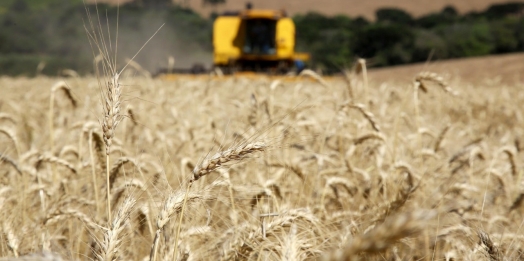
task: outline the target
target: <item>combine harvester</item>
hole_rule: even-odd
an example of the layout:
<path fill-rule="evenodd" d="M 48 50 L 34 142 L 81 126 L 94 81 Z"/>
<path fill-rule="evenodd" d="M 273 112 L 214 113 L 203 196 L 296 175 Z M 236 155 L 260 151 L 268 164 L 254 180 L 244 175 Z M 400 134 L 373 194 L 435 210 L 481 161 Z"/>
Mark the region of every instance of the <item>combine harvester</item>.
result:
<path fill-rule="evenodd" d="M 246 71 L 265 72 L 275 74 L 280 74 L 290 72 L 293 68 L 300 70 L 304 68 L 304 64 L 309 60 L 309 54 L 295 52 L 295 44 L 296 36 L 295 25 L 292 19 L 288 17 L 284 11 L 250 9 L 252 8 L 249 4 L 245 11 L 230 13 L 226 13 L 215 20 L 213 30 L 214 66 L 221 69 L 225 73 L 232 73 L 240 71 Z"/>
<path fill-rule="evenodd" d="M 299 72 L 305 68 L 305 64 L 309 61 L 310 57 L 308 53 L 295 53 L 296 30 L 293 20 L 287 16 L 285 11 L 252 9 L 250 3 L 245 10 L 238 12 L 226 12 L 216 18 L 213 27 L 213 67 L 210 71 L 201 65 L 196 65 L 189 69 L 173 69 L 172 73 L 200 74 L 212 71 L 225 74 L 232 74 L 240 72 L 258 72 L 276 75 L 292 72 Z"/>

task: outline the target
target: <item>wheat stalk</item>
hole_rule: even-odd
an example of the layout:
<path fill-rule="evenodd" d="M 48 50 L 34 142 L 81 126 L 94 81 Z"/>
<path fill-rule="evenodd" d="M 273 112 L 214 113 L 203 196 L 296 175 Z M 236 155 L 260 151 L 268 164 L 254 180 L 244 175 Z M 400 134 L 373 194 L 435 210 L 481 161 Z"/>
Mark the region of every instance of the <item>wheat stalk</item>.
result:
<path fill-rule="evenodd" d="M 7 113 L 1 112 L 0 113 L 0 121 L 9 121 L 16 125 L 17 124 L 17 120 L 11 115 Z"/>
<path fill-rule="evenodd" d="M 185 206 L 186 202 L 193 202 L 199 200 L 203 198 L 202 196 L 197 194 L 191 193 L 187 191 L 173 191 L 165 200 L 161 211 L 157 218 L 157 228 L 151 249 L 150 256 L 150 261 L 155 261 L 158 247 L 158 241 L 163 230 L 165 225 L 169 222 L 173 215 L 181 213 Z M 175 244 L 175 249 L 178 246 Z"/>
<path fill-rule="evenodd" d="M 358 137 L 353 140 L 353 143 L 356 145 L 362 144 L 364 142 L 368 140 L 377 140 L 385 143 L 386 139 L 381 133 L 369 133 Z"/>
<path fill-rule="evenodd" d="M 0 162 L 4 162 L 9 164 L 10 165 L 21 175 L 22 175 L 22 171 L 16 162 L 12 159 L 7 156 L 0 153 Z"/>
<path fill-rule="evenodd" d="M 119 249 L 122 239 L 122 233 L 125 225 L 128 220 L 133 207 L 137 201 L 131 197 L 127 197 L 122 204 L 114 218 L 110 224 L 110 227 L 105 231 L 103 240 L 101 243 L 101 247 L 100 252 L 97 256 L 98 261 L 110 261 L 117 260 L 119 256 Z"/>
<path fill-rule="evenodd" d="M 251 154 L 264 151 L 267 147 L 265 143 L 261 142 L 255 142 L 251 143 L 245 143 L 227 150 L 223 151 L 217 153 L 212 156 L 205 159 L 198 165 L 193 169 L 192 174 L 193 174 L 190 180 L 191 184 L 196 181 L 202 177 L 208 174 L 227 163 L 240 160 Z"/>
<path fill-rule="evenodd" d="M 428 220 L 435 216 L 435 211 L 417 211 L 399 215 L 386 219 L 385 222 L 377 226 L 364 234 L 353 237 L 343 249 L 335 252 L 334 254 L 325 256 L 324 260 L 351 260 L 351 257 L 362 252 L 369 253 L 377 253 L 382 252 L 390 247 L 399 240 L 406 237 L 411 236 L 420 231 Z"/>
<path fill-rule="evenodd" d="M 110 177 L 109 164 L 110 166 L 109 157 L 110 153 L 116 128 L 121 121 L 123 116 L 120 114 L 121 98 L 121 94 L 122 90 L 119 81 L 119 74 L 115 73 L 106 86 L 105 98 L 104 117 L 102 123 L 103 138 L 106 146 L 106 177 L 107 199 L 107 207 L 108 219 L 111 220 L 111 207 L 110 200 L 111 196 L 110 191 Z"/>
<path fill-rule="evenodd" d="M 427 88 L 424 83 L 425 81 L 432 82 L 436 84 L 442 88 L 445 92 L 450 94 L 454 96 L 458 96 L 458 94 L 454 90 L 450 88 L 448 83 L 444 80 L 444 78 L 436 73 L 430 72 L 420 72 L 415 78 L 415 83 L 417 83 L 418 87 L 419 88 L 425 92 L 427 92 Z"/>
<path fill-rule="evenodd" d="M 49 151 L 53 152 L 54 148 L 54 105 L 55 95 L 58 90 L 63 90 L 66 95 L 66 96 L 71 102 L 74 108 L 75 106 L 76 108 L 77 103 L 76 99 L 72 95 L 70 87 L 63 81 L 60 81 L 54 84 L 51 88 L 49 111 L 49 127 L 50 147 Z M 53 168 L 53 181 L 56 182 L 56 172 Z"/>
<path fill-rule="evenodd" d="M 359 61 L 358 62 L 359 68 L 361 69 L 363 77 L 364 95 L 364 100 L 366 104 L 368 101 L 368 79 L 366 63 L 366 60 L 361 58 L 357 60 Z"/>
<path fill-rule="evenodd" d="M 4 232 L 6 236 L 7 241 L 7 245 L 9 249 L 13 252 L 14 256 L 17 257 L 19 256 L 19 251 L 20 241 L 10 225 L 5 222 L 4 221 L 3 228 Z"/>
<path fill-rule="evenodd" d="M 298 75 L 301 76 L 308 76 L 312 78 L 319 83 L 324 87 L 329 88 L 329 86 L 328 84 L 320 75 L 313 71 L 309 69 L 305 69 Z"/>
<path fill-rule="evenodd" d="M 70 217 L 71 217 L 75 218 L 84 223 L 90 230 L 94 231 L 98 229 L 99 225 L 91 218 L 80 210 L 73 208 L 63 208 L 49 215 L 44 219 L 43 224 L 45 226 L 49 226 L 57 223 Z"/>
<path fill-rule="evenodd" d="M 511 173 L 513 177 L 517 177 L 518 171 L 517 172 L 517 167 L 515 159 L 516 152 L 514 148 L 507 146 L 501 149 L 502 153 L 506 154 L 508 158 L 511 168 Z"/>
<path fill-rule="evenodd" d="M 120 169 L 123 165 L 129 162 L 133 163 L 133 166 L 134 164 L 136 168 L 140 168 L 140 167 L 136 161 L 135 159 L 128 157 L 122 157 L 118 159 L 117 160 L 113 165 L 109 173 L 109 188 L 111 189 L 116 179 Z"/>
<path fill-rule="evenodd" d="M 450 125 L 447 125 L 440 133 L 435 142 L 434 145 L 433 151 L 436 153 L 440 150 L 440 147 L 444 138 L 446 134 L 450 128 Z"/>
<path fill-rule="evenodd" d="M 258 105 L 257 100 L 255 94 L 251 94 L 251 98 L 250 100 L 251 106 L 249 112 L 250 110 L 250 114 L 248 116 L 248 121 L 251 126 L 255 127 L 257 123 L 258 115 Z"/>
<path fill-rule="evenodd" d="M 26 255 L 20 256 L 17 258 L 0 258 L 0 261 L 62 261 L 64 260 L 59 254 L 47 251 L 44 251 L 40 253 L 33 253 Z"/>
<path fill-rule="evenodd" d="M 362 104 L 347 104 L 348 107 L 356 109 L 363 115 L 370 124 L 375 131 L 380 132 L 380 129 L 374 117 L 373 113 L 370 112 L 366 110 L 364 105 Z"/>
<path fill-rule="evenodd" d="M 38 159 L 35 166 L 36 166 L 37 170 L 40 167 L 41 163 L 46 162 L 57 164 L 65 167 L 75 174 L 77 174 L 77 170 L 76 169 L 72 164 L 67 161 L 51 155 L 47 153 L 42 155 L 38 158 Z"/>
<path fill-rule="evenodd" d="M 2 133 L 6 135 L 13 143 L 15 147 L 17 154 L 17 155 L 20 160 L 20 150 L 18 140 L 17 138 L 14 130 L 10 128 L 2 126 L 0 126 L 0 133 Z"/>
<path fill-rule="evenodd" d="M 496 246 L 494 244 L 490 238 L 488 234 L 481 230 L 478 230 L 477 233 L 479 237 L 480 241 L 480 244 L 482 244 L 486 246 L 486 250 L 489 256 L 489 260 L 492 261 L 499 261 L 503 260 L 500 252 Z"/>

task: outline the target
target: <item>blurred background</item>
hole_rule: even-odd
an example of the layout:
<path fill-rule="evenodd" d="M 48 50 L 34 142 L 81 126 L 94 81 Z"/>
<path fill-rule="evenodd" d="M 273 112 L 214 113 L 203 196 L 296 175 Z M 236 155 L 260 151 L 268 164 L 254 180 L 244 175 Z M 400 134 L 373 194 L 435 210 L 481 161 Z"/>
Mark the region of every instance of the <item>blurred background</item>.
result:
<path fill-rule="evenodd" d="M 308 67 L 334 73 L 351 66 L 357 58 L 366 58 L 371 67 L 381 67 L 435 60 L 489 55 L 524 51 L 524 1 L 511 2 L 496 0 L 435 0 L 431 1 L 409 0 L 389 1 L 385 0 L 250 0 L 254 8 L 284 10 L 293 18 L 297 29 L 297 51 L 309 52 L 312 58 Z M 87 37 L 85 26 L 89 26 L 88 11 L 97 23 L 97 8 L 101 26 L 111 33 L 104 32 L 107 39 L 112 38 L 111 48 L 115 49 L 116 28 L 118 16 L 118 59 L 120 64 L 131 58 L 161 25 L 166 24 L 137 57 L 134 61 L 153 74 L 168 65 L 169 57 L 173 57 L 177 67 L 189 67 L 200 64 L 208 68 L 212 65 L 212 32 L 213 20 L 220 14 L 227 11 L 237 11 L 245 8 L 246 0 L 97 0 L 71 0 L 0 0 L 0 74 L 32 76 L 37 74 L 60 75 L 64 69 L 71 69 L 82 75 L 93 73 L 93 53 Z"/>

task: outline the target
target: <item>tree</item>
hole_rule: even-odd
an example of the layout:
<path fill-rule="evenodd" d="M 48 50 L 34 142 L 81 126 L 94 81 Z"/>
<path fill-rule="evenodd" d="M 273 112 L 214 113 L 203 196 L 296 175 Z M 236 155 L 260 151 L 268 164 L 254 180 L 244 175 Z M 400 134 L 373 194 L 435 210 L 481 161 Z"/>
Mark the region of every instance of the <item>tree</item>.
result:
<path fill-rule="evenodd" d="M 403 10 L 396 8 L 383 8 L 376 11 L 376 15 L 378 23 L 379 22 L 387 22 L 397 24 L 409 25 L 413 24 L 413 18 L 410 14 Z"/>
<path fill-rule="evenodd" d="M 399 25 L 387 24 L 372 24 L 357 32 L 355 48 L 355 54 L 361 57 L 370 58 L 374 58 L 375 64 L 379 66 L 394 65 L 409 62 L 411 61 L 411 52 L 414 47 L 414 43 L 415 39 L 413 31 L 411 27 Z"/>

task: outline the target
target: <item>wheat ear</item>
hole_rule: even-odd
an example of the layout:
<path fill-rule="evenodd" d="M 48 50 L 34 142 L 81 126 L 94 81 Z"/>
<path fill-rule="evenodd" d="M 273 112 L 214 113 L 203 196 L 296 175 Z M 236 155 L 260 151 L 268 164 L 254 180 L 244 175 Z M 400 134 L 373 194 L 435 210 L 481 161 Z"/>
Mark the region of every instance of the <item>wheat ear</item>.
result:
<path fill-rule="evenodd" d="M 173 191 L 168 197 L 165 201 L 162 209 L 157 219 L 157 228 L 153 242 L 150 254 L 150 261 L 155 261 L 158 247 L 158 241 L 163 230 L 166 224 L 169 222 L 173 215 L 180 213 L 187 202 L 192 202 L 203 198 L 199 195 L 187 192 L 178 191 Z M 177 247 L 175 243 L 175 249 Z"/>
<path fill-rule="evenodd" d="M 17 155 L 20 160 L 20 150 L 18 142 L 18 140 L 13 129 L 5 127 L 1 126 L 3 127 L 0 127 L 0 133 L 4 133 L 13 143 L 15 147 L 17 154 Z"/>
<path fill-rule="evenodd" d="M 55 93 L 59 90 L 63 90 L 67 97 L 71 102 L 74 108 L 77 104 L 76 100 L 73 96 L 71 90 L 64 81 L 60 81 L 53 85 L 51 89 L 50 100 L 49 119 L 50 151 L 53 152 L 54 146 L 54 107 Z"/>
<path fill-rule="evenodd" d="M 22 171 L 21 169 L 15 161 L 7 156 L 0 153 L 0 163 L 4 162 L 10 165 L 21 175 L 22 175 Z"/>
<path fill-rule="evenodd" d="M 250 113 L 248 116 L 248 121 L 251 126 L 254 127 L 256 126 L 258 117 L 258 103 L 256 97 L 254 93 L 251 94 L 250 104 L 251 102 Z"/>
<path fill-rule="evenodd" d="M 510 147 L 506 147 L 502 148 L 502 153 L 506 154 L 508 158 L 511 168 L 511 173 L 513 177 L 517 177 L 518 173 L 518 170 L 515 159 L 515 156 L 517 153 L 514 148 Z"/>
<path fill-rule="evenodd" d="M 7 113 L 1 112 L 0 113 L 0 121 L 9 121 L 16 125 L 17 124 L 17 120 L 11 115 Z"/>
<path fill-rule="evenodd" d="M 104 116 L 102 124 L 103 136 L 104 142 L 106 146 L 106 178 L 107 200 L 107 206 L 108 220 L 111 220 L 110 187 L 110 174 L 109 165 L 110 167 L 109 157 L 114 136 L 115 129 L 121 121 L 123 117 L 120 113 L 121 103 L 121 97 L 122 89 L 121 85 L 119 81 L 119 74 L 115 73 L 108 83 L 106 87 L 104 112 Z"/>
<path fill-rule="evenodd" d="M 358 63 L 360 68 L 362 72 L 363 77 L 364 95 L 364 100 L 367 104 L 368 98 L 368 77 L 367 73 L 366 60 L 364 59 L 358 59 Z"/>
<path fill-rule="evenodd" d="M 308 76 L 312 78 L 323 86 L 327 88 L 330 86 L 327 83 L 320 75 L 313 71 L 309 69 L 305 69 L 298 75 L 301 76 Z"/>
<path fill-rule="evenodd" d="M 499 250 L 494 244 L 488 234 L 481 230 L 477 231 L 480 240 L 480 244 L 482 244 L 487 247 L 486 248 L 486 252 L 488 253 L 490 261 L 498 261 L 503 260 L 501 254 Z"/>
<path fill-rule="evenodd" d="M 118 254 L 119 246 L 121 243 L 121 234 L 128 219 L 131 211 L 136 202 L 136 200 L 128 196 L 124 201 L 122 205 L 116 215 L 113 221 L 111 222 L 109 227 L 104 234 L 104 238 L 101 246 L 101 250 L 100 254 L 96 254 L 99 261 L 112 261 L 118 259 Z"/>
<path fill-rule="evenodd" d="M 54 156 L 48 153 L 45 154 L 41 155 L 38 159 L 36 163 L 36 167 L 37 169 L 40 167 L 41 163 L 46 162 L 53 163 L 59 165 L 61 165 L 67 168 L 72 172 L 77 175 L 77 171 L 73 165 L 67 161 Z"/>
<path fill-rule="evenodd" d="M 370 113 L 372 112 L 366 110 L 364 105 L 362 104 L 348 104 L 348 107 L 356 109 L 363 115 L 370 124 L 375 131 L 380 132 L 380 128 L 377 123 L 374 117 L 373 113 Z"/>
<path fill-rule="evenodd" d="M 178 241 L 180 233 L 183 216 L 185 209 L 190 189 L 193 183 L 202 177 L 208 174 L 227 163 L 237 160 L 241 160 L 251 154 L 258 152 L 264 151 L 267 147 L 265 143 L 261 142 L 255 142 L 251 143 L 244 143 L 238 146 L 235 146 L 227 150 L 219 152 L 210 157 L 205 159 L 198 165 L 194 168 L 192 174 L 193 174 L 188 183 L 181 209 L 179 222 L 175 238 L 175 249 L 173 253 L 173 261 L 176 258 L 178 250 Z"/>
<path fill-rule="evenodd" d="M 3 225 L 3 229 L 6 236 L 7 245 L 10 250 L 12 251 L 14 256 L 17 257 L 19 256 L 19 251 L 18 251 L 20 243 L 20 241 L 19 239 L 13 230 L 10 224 L 4 223 Z"/>
<path fill-rule="evenodd" d="M 205 159 L 198 165 L 194 168 L 192 173 L 193 175 L 190 180 L 191 183 L 194 182 L 225 164 L 236 160 L 240 160 L 246 157 L 247 155 L 263 151 L 267 148 L 266 144 L 262 142 L 255 142 L 251 143 L 248 143 L 223 151 L 217 153 L 210 157 Z"/>
<path fill-rule="evenodd" d="M 425 81 L 432 82 L 440 86 L 445 92 L 450 94 L 454 96 L 458 96 L 458 93 L 457 93 L 450 88 L 448 83 L 445 81 L 443 77 L 435 73 L 431 72 L 421 72 L 416 76 L 415 81 L 415 82 L 419 84 L 419 88 L 425 92 L 427 92 L 427 88 L 424 83 Z"/>

